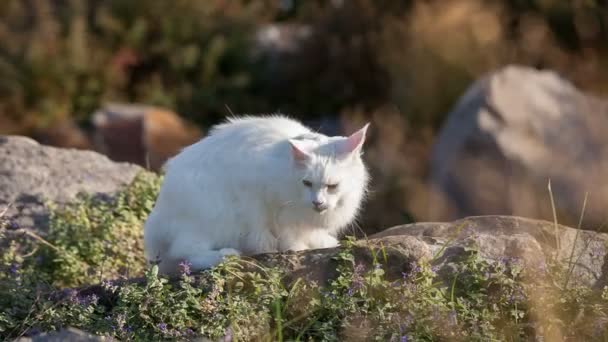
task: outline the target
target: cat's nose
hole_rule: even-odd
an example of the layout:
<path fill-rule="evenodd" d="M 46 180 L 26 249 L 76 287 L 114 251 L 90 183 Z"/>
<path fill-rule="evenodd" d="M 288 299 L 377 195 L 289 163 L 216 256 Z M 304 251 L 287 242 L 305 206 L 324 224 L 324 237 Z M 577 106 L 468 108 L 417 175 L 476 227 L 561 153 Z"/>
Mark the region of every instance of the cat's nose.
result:
<path fill-rule="evenodd" d="M 314 200 L 316 201 L 312 201 L 313 206 L 316 211 L 321 212 L 327 209 L 327 204 L 324 202 L 318 201 Z"/>

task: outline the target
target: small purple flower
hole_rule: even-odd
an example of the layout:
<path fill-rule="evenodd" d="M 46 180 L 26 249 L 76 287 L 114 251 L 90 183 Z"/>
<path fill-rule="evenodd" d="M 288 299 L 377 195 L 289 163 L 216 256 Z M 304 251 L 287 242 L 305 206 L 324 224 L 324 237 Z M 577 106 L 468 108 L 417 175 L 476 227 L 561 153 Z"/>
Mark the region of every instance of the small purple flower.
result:
<path fill-rule="evenodd" d="M 87 296 L 79 296 L 75 290 L 73 291 L 75 292 L 71 292 L 69 298 L 72 303 L 75 303 L 84 306 L 96 305 L 98 301 L 98 296 L 94 294 Z"/>
<path fill-rule="evenodd" d="M 325 297 L 329 297 L 331 299 L 335 299 L 336 297 L 337 296 L 333 293 L 329 291 L 323 291 L 321 294 Z"/>
<path fill-rule="evenodd" d="M 192 336 L 194 335 L 194 331 L 192 329 L 188 328 L 184 330 L 183 335 L 188 336 Z"/>
<path fill-rule="evenodd" d="M 192 264 L 188 261 L 186 260 L 179 262 L 179 269 L 181 274 L 184 275 L 189 276 L 191 273 L 191 268 Z"/>
<path fill-rule="evenodd" d="M 233 333 L 231 328 L 227 328 L 225 331 L 224 342 L 231 342 L 233 339 Z"/>
<path fill-rule="evenodd" d="M 167 329 L 167 324 L 165 323 L 160 323 L 159 325 L 158 323 L 158 328 L 163 332 L 165 332 Z"/>
<path fill-rule="evenodd" d="M 32 328 L 27 331 L 27 335 L 32 336 L 39 335 L 37 334 L 41 333 L 40 329 L 36 328 Z"/>
<path fill-rule="evenodd" d="M 19 265 L 16 263 L 12 263 L 10 267 L 9 272 L 14 275 L 16 275 L 19 269 Z"/>
<path fill-rule="evenodd" d="M 11 230 L 15 230 L 19 229 L 19 225 L 16 221 L 12 220 L 11 219 L 8 223 L 7 228 Z"/>
<path fill-rule="evenodd" d="M 87 304 L 90 305 L 96 305 L 98 303 L 99 297 L 97 295 L 93 294 L 87 297 Z"/>
<path fill-rule="evenodd" d="M 65 295 L 68 301 L 75 304 L 79 304 L 78 291 L 73 289 L 65 289 L 63 292 Z"/>
<path fill-rule="evenodd" d="M 402 337 L 401 335 L 400 342 L 406 342 L 408 341 L 408 337 L 407 335 L 403 335 Z"/>

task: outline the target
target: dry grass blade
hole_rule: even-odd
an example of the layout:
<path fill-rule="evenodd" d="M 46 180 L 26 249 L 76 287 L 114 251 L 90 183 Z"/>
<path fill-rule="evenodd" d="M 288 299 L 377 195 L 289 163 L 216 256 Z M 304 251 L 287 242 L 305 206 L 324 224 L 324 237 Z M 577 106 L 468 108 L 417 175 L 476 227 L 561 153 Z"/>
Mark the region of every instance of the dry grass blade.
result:
<path fill-rule="evenodd" d="M 549 192 L 552 209 L 553 218 L 554 226 L 554 230 L 556 246 L 556 258 L 560 250 L 560 241 L 558 231 L 558 223 L 557 219 L 556 208 L 553 193 L 551 184 L 551 180 L 549 178 L 548 185 L 548 190 Z"/>

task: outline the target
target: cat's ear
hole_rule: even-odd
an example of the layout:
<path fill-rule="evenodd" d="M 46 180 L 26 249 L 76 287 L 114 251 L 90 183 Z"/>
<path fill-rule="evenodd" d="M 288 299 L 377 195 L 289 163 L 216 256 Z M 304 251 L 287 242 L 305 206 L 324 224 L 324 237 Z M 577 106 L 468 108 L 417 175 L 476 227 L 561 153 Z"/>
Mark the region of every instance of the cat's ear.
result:
<path fill-rule="evenodd" d="M 359 154 L 365 141 L 366 135 L 367 130 L 369 126 L 369 122 L 362 128 L 345 139 L 344 139 L 338 147 L 338 155 L 344 158 L 345 157 L 355 154 Z"/>
<path fill-rule="evenodd" d="M 305 164 L 310 158 L 310 154 L 307 151 L 306 147 L 300 142 L 296 140 L 289 140 L 291 151 L 292 157 L 296 164 L 301 165 Z"/>

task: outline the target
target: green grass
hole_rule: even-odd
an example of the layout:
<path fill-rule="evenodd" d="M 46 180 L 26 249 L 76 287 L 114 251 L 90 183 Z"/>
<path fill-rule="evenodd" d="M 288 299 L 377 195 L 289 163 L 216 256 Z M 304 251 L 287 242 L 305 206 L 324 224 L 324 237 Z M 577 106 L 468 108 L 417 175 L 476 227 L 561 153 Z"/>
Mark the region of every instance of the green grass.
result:
<path fill-rule="evenodd" d="M 84 197 L 72 206 L 54 209 L 49 232 L 43 236 L 11 229 L 9 222 L 0 222 L 0 238 L 5 247 L 0 252 L 0 340 L 11 340 L 19 336 L 71 326 L 97 334 L 135 341 L 180 340 L 202 335 L 216 340 L 230 334 L 233 341 L 340 341 L 344 340 L 411 341 L 510 341 L 531 340 L 535 336 L 544 336 L 547 341 L 559 337 L 572 340 L 607 340 L 608 291 L 586 287 L 565 281 L 571 272 L 569 268 L 551 264 L 538 269 L 525 268 L 516 260 L 491 261 L 483 259 L 474 248 L 439 270 L 438 258 L 405 266 L 408 271 L 396 279 L 385 273 L 387 258 L 383 250 L 370 250 L 372 264 L 364 264 L 353 255 L 353 239 L 346 239 L 334 259 L 338 275 L 323 285 L 301 279 L 291 280 L 283 269 L 266 267 L 251 259 L 232 258 L 212 269 L 198 274 L 191 274 L 187 265 L 183 265 L 180 278 L 170 279 L 158 275 L 157 267 L 147 267 L 142 257 L 142 223 L 151 208 L 160 184 L 160 178 L 144 172 L 111 203 Z"/>

